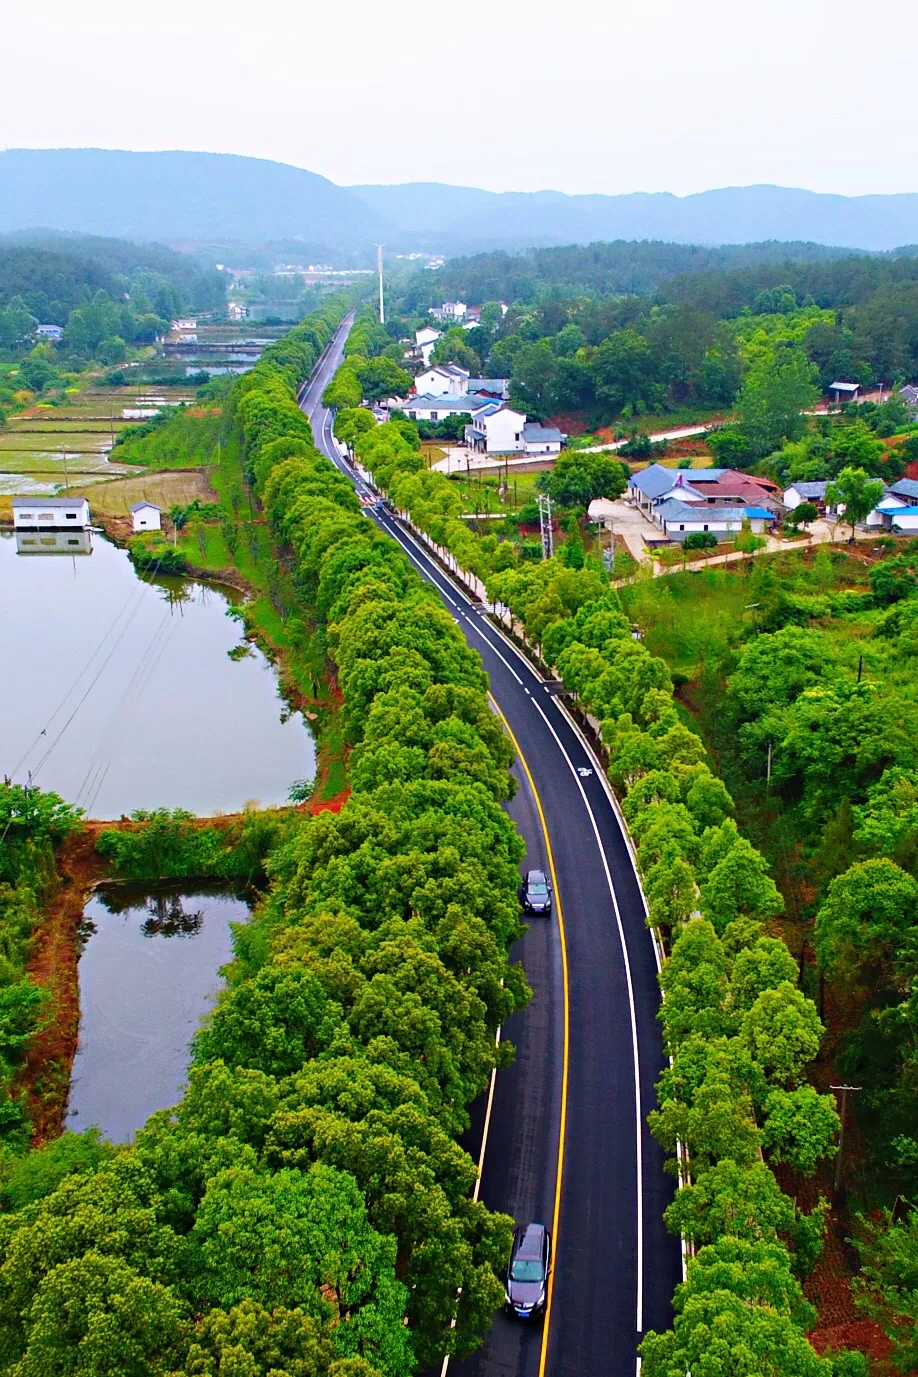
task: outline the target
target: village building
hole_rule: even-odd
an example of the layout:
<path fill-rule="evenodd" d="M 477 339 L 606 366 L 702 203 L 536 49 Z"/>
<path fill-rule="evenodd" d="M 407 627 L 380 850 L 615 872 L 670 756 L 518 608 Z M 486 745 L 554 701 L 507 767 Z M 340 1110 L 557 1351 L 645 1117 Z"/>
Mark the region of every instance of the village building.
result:
<path fill-rule="evenodd" d="M 756 534 L 768 533 L 777 519 L 776 514 L 769 509 L 761 506 L 720 506 L 699 508 L 699 504 L 668 498 L 655 509 L 654 518 L 661 527 L 669 540 L 680 543 L 693 533 L 702 532 L 714 534 L 718 540 L 727 539 L 740 532 L 746 527 Z"/>
<path fill-rule="evenodd" d="M 631 475 L 627 485 L 627 499 L 652 520 L 659 522 L 658 509 L 668 499 L 707 507 L 730 506 L 735 507 L 762 506 L 777 517 L 784 512 L 778 485 L 767 479 L 746 474 L 735 470 L 719 468 L 674 470 L 655 463 Z"/>
<path fill-rule="evenodd" d="M 458 301 L 443 302 L 441 307 L 429 307 L 429 313 L 435 318 L 451 324 L 461 323 L 465 318 L 468 309 L 466 304 Z"/>
<path fill-rule="evenodd" d="M 455 415 L 471 415 L 481 407 L 481 399 L 471 397 L 466 393 L 456 396 L 446 393 L 438 395 L 422 394 L 399 404 L 399 409 L 403 410 L 408 419 L 434 423 Z"/>
<path fill-rule="evenodd" d="M 836 405 L 844 403 L 857 401 L 859 397 L 860 387 L 858 383 L 843 381 L 834 381 L 828 389 L 833 398 Z"/>
<path fill-rule="evenodd" d="M 493 399 L 507 400 L 509 396 L 509 388 L 510 380 L 505 378 L 468 378 L 467 391 L 471 395 Z"/>
<path fill-rule="evenodd" d="M 415 389 L 418 395 L 435 396 L 462 396 L 468 391 L 469 371 L 456 364 L 445 364 L 429 367 L 415 378 Z"/>
<path fill-rule="evenodd" d="M 34 334 L 41 339 L 53 342 L 58 342 L 62 340 L 64 332 L 61 326 L 54 324 L 39 324 L 35 329 Z"/>
<path fill-rule="evenodd" d="M 90 511 L 86 497 L 53 497 L 33 496 L 29 497 L 15 497 L 12 502 L 14 529 L 63 529 L 80 530 L 90 528 Z"/>
<path fill-rule="evenodd" d="M 141 501 L 132 505 L 130 509 L 131 514 L 133 531 L 138 532 L 152 530 L 156 531 L 161 530 L 161 516 L 160 509 L 155 505 L 146 501 Z"/>
<path fill-rule="evenodd" d="M 408 360 L 415 363 L 420 362 L 426 369 L 430 364 L 430 359 L 437 342 L 442 336 L 442 332 L 431 326 L 425 326 L 415 331 L 415 345 L 405 354 Z"/>
<path fill-rule="evenodd" d="M 471 423 L 465 427 L 465 442 L 473 450 L 490 454 L 522 453 L 536 455 L 556 454 L 560 452 L 564 437 L 558 429 L 527 421 L 526 415 L 510 407 L 492 402 L 474 412 Z"/>

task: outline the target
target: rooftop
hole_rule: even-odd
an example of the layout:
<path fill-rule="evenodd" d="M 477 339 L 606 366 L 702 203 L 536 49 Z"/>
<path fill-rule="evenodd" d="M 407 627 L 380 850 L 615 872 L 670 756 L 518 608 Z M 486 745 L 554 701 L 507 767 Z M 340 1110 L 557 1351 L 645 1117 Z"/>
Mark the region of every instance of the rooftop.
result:
<path fill-rule="evenodd" d="M 445 394 L 434 395 L 424 394 L 411 398 L 403 404 L 406 409 L 422 409 L 451 410 L 475 412 L 481 410 L 481 400 L 477 397 L 471 397 L 467 393 L 459 395 Z"/>
<path fill-rule="evenodd" d="M 525 422 L 522 431 L 524 440 L 538 440 L 561 443 L 563 437 L 559 429 L 552 427 L 546 427 L 536 422 Z"/>
<path fill-rule="evenodd" d="M 792 490 L 804 498 L 811 498 L 815 497 L 820 498 L 824 497 L 827 484 L 827 480 L 815 480 L 813 481 L 800 481 L 792 483 L 785 491 L 788 492 Z"/>
<path fill-rule="evenodd" d="M 752 506 L 734 506 L 704 507 L 700 509 L 697 505 L 683 502 L 674 498 L 669 498 L 656 507 L 656 514 L 661 521 L 687 521 L 696 522 L 741 521 L 745 519 L 775 519 L 775 514 L 768 509 Z"/>
<path fill-rule="evenodd" d="M 655 463 L 632 475 L 629 481 L 629 486 L 636 488 L 646 496 L 652 499 L 659 497 L 671 490 L 674 484 L 674 475 L 673 471 Z"/>
<path fill-rule="evenodd" d="M 130 510 L 132 512 L 136 512 L 145 509 L 150 509 L 158 512 L 160 511 L 159 507 L 152 503 L 144 500 L 131 505 Z"/>
<path fill-rule="evenodd" d="M 889 486 L 889 492 L 896 496 L 901 496 L 918 498 L 918 480 L 907 478 L 900 478 Z"/>
<path fill-rule="evenodd" d="M 63 508 L 81 506 L 88 501 L 84 496 L 70 497 L 46 497 L 39 495 L 30 497 L 14 497 L 12 503 L 13 508 L 30 508 L 34 507 L 51 508 Z"/>

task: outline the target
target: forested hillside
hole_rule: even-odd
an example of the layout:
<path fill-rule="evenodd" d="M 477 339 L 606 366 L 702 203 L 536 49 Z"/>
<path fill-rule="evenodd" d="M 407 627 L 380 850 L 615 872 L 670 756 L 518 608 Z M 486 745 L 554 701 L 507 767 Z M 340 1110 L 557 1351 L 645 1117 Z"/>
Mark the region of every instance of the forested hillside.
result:
<path fill-rule="evenodd" d="M 778 264 L 817 263 L 852 258 L 852 250 L 811 243 L 774 241 L 713 247 L 654 240 L 623 240 L 538 249 L 515 254 L 499 251 L 449 260 L 432 281 L 426 273 L 417 284 L 418 301 L 423 293 L 432 303 L 446 296 L 472 302 L 495 300 L 532 302 L 550 291 L 577 292 L 597 296 L 619 294 L 651 294 L 675 275 L 745 268 L 769 275 Z"/>
<path fill-rule="evenodd" d="M 672 245 L 612 245 L 551 251 L 503 261 L 497 277 L 489 276 L 491 260 L 468 260 L 444 280 L 463 301 L 484 301 L 476 328 L 449 327 L 433 349 L 432 362 L 458 362 L 475 374 L 510 377 L 512 401 L 534 418 L 565 417 L 565 429 L 575 431 L 650 414 L 698 412 L 700 418 L 739 407 L 741 414 L 756 411 L 754 395 L 767 385 L 774 393 L 768 406 L 785 414 L 774 434 L 738 436 L 736 428 L 718 440 L 724 462 L 755 462 L 785 439 L 798 438 L 799 417 L 835 379 L 890 386 L 918 376 L 918 256 L 862 256 L 827 259 L 818 251 L 809 262 L 770 261 L 764 252 L 753 266 L 682 270 L 695 254 L 702 262 L 733 251 L 700 251 Z M 424 318 L 423 302 L 443 286 L 431 287 L 426 273 L 406 288 L 401 306 L 413 324 Z M 611 274 L 619 290 L 608 291 Z M 574 286 L 566 275 L 581 274 Z M 534 269 L 547 264 L 545 276 Z"/>
<path fill-rule="evenodd" d="M 19 297 L 30 312 L 46 323 L 65 325 L 68 313 L 92 299 L 99 290 L 112 298 L 143 291 L 153 312 L 162 317 L 184 310 L 220 310 L 226 302 L 225 277 L 214 270 L 205 270 L 195 258 L 158 245 L 136 245 L 126 241 L 81 235 L 64 235 L 40 232 L 0 236 L 0 307 Z"/>

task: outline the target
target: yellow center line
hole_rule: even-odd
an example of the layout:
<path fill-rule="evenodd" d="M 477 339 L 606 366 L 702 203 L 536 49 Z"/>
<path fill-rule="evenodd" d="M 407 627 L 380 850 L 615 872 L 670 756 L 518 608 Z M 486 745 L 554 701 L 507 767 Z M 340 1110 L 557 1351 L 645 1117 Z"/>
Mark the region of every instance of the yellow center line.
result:
<path fill-rule="evenodd" d="M 500 718 L 513 745 L 530 787 L 540 819 L 554 892 L 560 939 L 562 963 L 563 1003 L 563 1036 L 561 1100 L 557 1165 L 552 1227 L 552 1266 L 549 1278 L 538 1373 L 538 1377 L 544 1377 L 546 1370 L 557 1253 L 565 1150 L 569 1065 L 569 984 L 566 936 L 562 905 L 548 829 L 540 797 L 526 758 L 505 716 L 493 695 L 489 694 L 493 707 Z"/>

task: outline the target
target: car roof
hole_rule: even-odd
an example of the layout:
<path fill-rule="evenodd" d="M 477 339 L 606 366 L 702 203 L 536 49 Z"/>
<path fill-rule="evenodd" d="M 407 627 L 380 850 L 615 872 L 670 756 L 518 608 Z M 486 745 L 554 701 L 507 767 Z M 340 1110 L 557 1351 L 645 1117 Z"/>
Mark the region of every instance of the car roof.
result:
<path fill-rule="evenodd" d="M 517 1239 L 514 1254 L 517 1258 L 526 1259 L 533 1259 L 540 1258 L 546 1229 L 544 1225 L 539 1223 L 531 1223 L 527 1226 L 517 1226 Z"/>
<path fill-rule="evenodd" d="M 541 883 L 546 883 L 545 873 L 540 870 L 530 870 L 527 874 L 527 882 L 536 884 Z"/>

